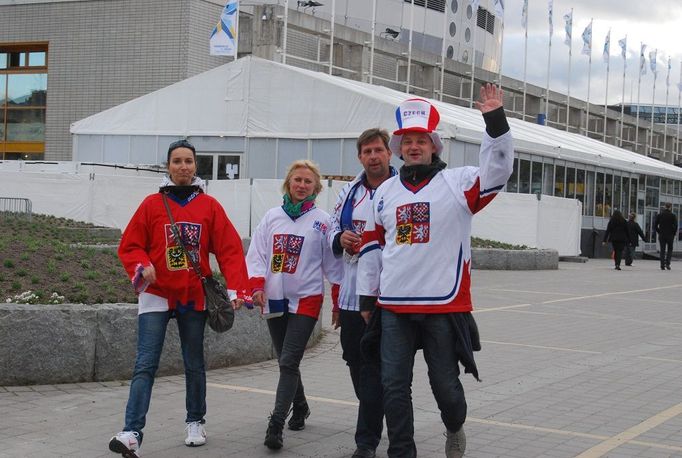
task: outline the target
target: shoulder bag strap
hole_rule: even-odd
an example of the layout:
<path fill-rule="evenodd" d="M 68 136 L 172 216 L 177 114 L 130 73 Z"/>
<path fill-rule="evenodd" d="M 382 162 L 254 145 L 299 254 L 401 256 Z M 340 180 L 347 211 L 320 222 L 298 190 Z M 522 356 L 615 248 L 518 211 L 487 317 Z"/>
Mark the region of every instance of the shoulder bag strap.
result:
<path fill-rule="evenodd" d="M 174 220 L 167 200 L 167 196 L 162 192 L 162 199 L 168 215 L 171 225 L 171 230 L 175 238 L 178 242 L 182 248 L 185 255 L 189 260 L 192 264 L 194 270 L 198 277 L 203 281 L 204 277 L 202 273 L 200 265 L 193 258 L 188 251 L 182 239 L 177 226 Z"/>

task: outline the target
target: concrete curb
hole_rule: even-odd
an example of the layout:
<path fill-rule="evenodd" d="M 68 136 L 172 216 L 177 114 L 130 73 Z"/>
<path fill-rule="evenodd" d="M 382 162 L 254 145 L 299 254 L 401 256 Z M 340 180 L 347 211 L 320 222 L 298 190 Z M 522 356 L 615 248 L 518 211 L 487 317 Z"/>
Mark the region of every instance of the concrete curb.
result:
<path fill-rule="evenodd" d="M 472 268 L 482 270 L 554 270 L 558 269 L 559 257 L 557 250 L 546 249 L 511 250 L 492 248 L 472 248 Z"/>
<path fill-rule="evenodd" d="M 137 306 L 133 304 L 78 305 L 72 304 L 48 305 L 0 304 L 0 347 L 8 350 L 0 353 L 0 386 L 69 383 L 130 379 L 135 361 L 137 334 Z M 207 370 L 253 363 L 276 358 L 265 320 L 261 319 L 257 310 L 237 310 L 234 328 L 223 334 L 218 334 L 206 328 L 205 354 Z M 177 326 L 171 321 L 168 327 L 158 375 L 171 375 L 184 373 Z M 321 334 L 321 320 L 318 320 L 309 345 L 317 342 Z"/>

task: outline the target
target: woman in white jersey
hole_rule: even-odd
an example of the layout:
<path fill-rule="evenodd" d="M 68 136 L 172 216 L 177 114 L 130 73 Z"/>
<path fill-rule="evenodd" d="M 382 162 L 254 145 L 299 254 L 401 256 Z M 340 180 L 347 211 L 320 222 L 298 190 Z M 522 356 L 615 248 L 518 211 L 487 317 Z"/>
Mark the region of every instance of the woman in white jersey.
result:
<path fill-rule="evenodd" d="M 332 285 L 332 295 L 335 309 L 337 305 L 338 289 L 343 273 L 342 262 L 332 254 L 328 241 L 329 215 L 315 206 L 315 198 L 322 189 L 320 173 L 316 165 L 309 160 L 297 160 L 290 165 L 282 188 L 284 194 L 282 205 L 271 209 L 265 214 L 255 231 L 246 257 L 253 303 L 262 308 L 278 358 L 280 373 L 274 409 L 270 417 L 264 443 L 269 449 L 280 449 L 283 445 L 283 426 L 293 403 L 292 416 L 288 424 L 289 430 L 302 430 L 310 413 L 300 375 L 299 367 L 306 345 L 319 316 L 324 296 L 324 276 Z"/>

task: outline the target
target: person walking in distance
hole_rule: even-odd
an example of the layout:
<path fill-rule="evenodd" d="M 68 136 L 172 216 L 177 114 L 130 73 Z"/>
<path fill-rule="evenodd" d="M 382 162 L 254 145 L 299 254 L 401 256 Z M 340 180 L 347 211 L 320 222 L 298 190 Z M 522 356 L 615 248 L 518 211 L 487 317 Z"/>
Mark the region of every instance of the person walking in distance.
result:
<path fill-rule="evenodd" d="M 626 245 L 630 243 L 629 232 L 627 224 L 622 214 L 619 210 L 614 210 L 608 224 L 604 234 L 603 245 L 606 245 L 608 241 L 612 244 L 613 250 L 613 257 L 615 265 L 615 270 L 621 270 L 620 266 L 622 258 L 622 252 Z"/>
<path fill-rule="evenodd" d="M 389 441 L 388 454 L 389 458 L 412 458 L 416 456 L 411 388 L 415 350 L 420 340 L 428 370 L 429 381 L 446 429 L 445 457 L 450 458 L 463 457 L 466 445 L 466 436 L 463 429 L 467 408 L 463 387 L 459 379 L 459 363 L 478 380 L 478 372 L 472 352 L 481 348 L 476 325 L 471 313 L 473 308 L 470 291 L 471 247 L 471 226 L 473 216 L 487 205 L 505 185 L 512 172 L 514 153 L 511 135 L 503 107 L 503 92 L 492 84 L 482 86 L 476 107 L 482 112 L 486 127 L 480 146 L 479 166 L 448 169 L 440 157 L 444 146 L 436 130 L 440 116 L 435 106 L 423 99 L 410 99 L 400 104 L 396 112 L 399 129 L 394 132 L 389 144 L 391 151 L 405 162 L 397 176 L 390 178 L 381 185 L 374 196 L 373 211 L 363 234 L 358 267 L 357 292 L 360 296 L 360 311 L 373 310 L 375 306 L 381 309 L 380 351 L 384 406 Z"/>
<path fill-rule="evenodd" d="M 646 238 L 640 226 L 636 221 L 636 214 L 632 211 L 629 215 L 627 223 L 627 228 L 629 237 L 629 241 L 626 246 L 625 251 L 625 265 L 630 266 L 632 265 L 636 249 L 639 244 L 639 237 L 646 243 Z"/>
<path fill-rule="evenodd" d="M 344 186 L 338 197 L 332 216 L 332 230 L 330 234 L 331 247 L 335 256 L 344 256 L 344 274 L 339 295 L 339 311 L 335 312 L 333 322 L 335 327 L 340 327 L 340 340 L 343 352 L 342 356 L 348 366 L 355 393 L 359 403 L 355 435 L 356 449 L 351 458 L 373 458 L 383 430 L 383 413 L 382 392 L 379 362 L 364 357 L 361 351 L 361 340 L 366 328 L 366 320 L 361 316 L 356 289 L 358 251 L 367 219 L 371 217 L 373 199 L 379 185 L 398 172 L 389 165 L 391 154 L 388 146 L 389 134 L 384 129 L 372 128 L 363 132 L 357 140 L 358 159 L 364 169 L 353 181 Z"/>
<path fill-rule="evenodd" d="M 669 201 L 657 216 L 655 222 L 655 230 L 658 235 L 660 251 L 660 266 L 661 270 L 670 270 L 670 264 L 672 255 L 673 243 L 678 227 L 677 217 L 672 212 L 672 205 Z"/>

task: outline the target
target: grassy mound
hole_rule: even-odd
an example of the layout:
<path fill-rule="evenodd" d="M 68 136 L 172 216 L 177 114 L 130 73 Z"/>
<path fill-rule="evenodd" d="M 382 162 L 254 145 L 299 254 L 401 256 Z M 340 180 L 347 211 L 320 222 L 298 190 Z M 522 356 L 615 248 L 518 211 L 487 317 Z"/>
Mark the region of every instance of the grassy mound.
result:
<path fill-rule="evenodd" d="M 35 303 L 81 303 L 86 304 L 122 302 L 135 303 L 136 298 L 128 278 L 116 254 L 120 231 L 96 227 L 91 224 L 45 215 L 34 215 L 30 220 L 6 213 L 0 215 L 0 299 L 4 302 Z"/>

